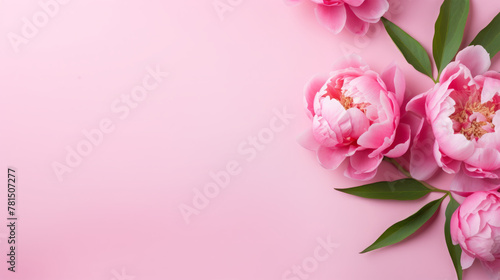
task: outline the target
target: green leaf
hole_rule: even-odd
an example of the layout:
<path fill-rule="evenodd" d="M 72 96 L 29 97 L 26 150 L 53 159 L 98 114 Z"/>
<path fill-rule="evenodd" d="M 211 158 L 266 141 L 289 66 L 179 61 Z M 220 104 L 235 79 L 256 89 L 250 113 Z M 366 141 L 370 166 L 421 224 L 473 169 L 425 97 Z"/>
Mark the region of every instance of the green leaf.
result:
<path fill-rule="evenodd" d="M 492 21 L 482 30 L 478 34 L 471 43 L 470 45 L 479 45 L 483 46 L 490 55 L 490 58 L 493 58 L 500 50 L 500 13 L 498 13 Z"/>
<path fill-rule="evenodd" d="M 433 54 L 439 74 L 455 56 L 461 44 L 469 11 L 469 0 L 444 0 L 444 1 L 440 9 L 440 13 L 435 24 L 435 32 L 433 42 Z"/>
<path fill-rule="evenodd" d="M 422 183 L 414 179 L 403 179 L 391 182 L 387 181 L 378 182 L 357 187 L 342 189 L 335 189 L 337 190 L 349 194 L 361 197 L 375 199 L 407 200 L 415 200 L 423 197 L 431 192 L 430 188 L 425 187 Z"/>
<path fill-rule="evenodd" d="M 364 253 L 387 246 L 392 245 L 401 241 L 405 239 L 414 233 L 430 219 L 435 213 L 438 210 L 441 203 L 446 196 L 443 196 L 442 198 L 433 201 L 427 204 L 414 214 L 407 218 L 395 224 L 390 227 L 371 245 L 360 253 Z"/>
<path fill-rule="evenodd" d="M 447 246 L 453 263 L 457 274 L 458 280 L 462 280 L 462 275 L 463 271 L 461 265 L 460 258 L 461 260 L 462 248 L 458 245 L 453 245 L 451 237 L 450 228 L 450 223 L 451 217 L 458 207 L 460 206 L 458 202 L 450 196 L 450 201 L 446 209 L 445 216 L 446 214 L 445 231 L 445 237 Z"/>
<path fill-rule="evenodd" d="M 418 71 L 428 76 L 433 79 L 431 62 L 428 54 L 419 42 L 412 37 L 396 25 L 390 21 L 385 18 L 381 18 L 385 28 L 391 38 L 403 55 L 409 64 L 410 64 Z"/>

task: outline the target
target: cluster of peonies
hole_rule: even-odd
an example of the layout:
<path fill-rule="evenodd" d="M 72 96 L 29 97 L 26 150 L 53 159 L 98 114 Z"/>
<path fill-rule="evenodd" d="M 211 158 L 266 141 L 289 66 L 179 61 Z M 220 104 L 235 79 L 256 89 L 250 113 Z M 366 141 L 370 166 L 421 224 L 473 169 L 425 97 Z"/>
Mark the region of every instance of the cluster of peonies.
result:
<path fill-rule="evenodd" d="M 414 97 L 404 107 L 405 87 L 404 76 L 396 66 L 391 66 L 380 75 L 373 71 L 355 56 L 340 62 L 328 76 L 319 76 L 312 79 L 305 88 L 306 112 L 312 120 L 312 129 L 308 130 L 301 139 L 302 146 L 316 151 L 319 162 L 327 169 L 336 169 L 342 162 L 347 161 L 346 176 L 358 180 L 372 179 L 384 157 L 394 158 L 409 155 L 410 161 L 409 168 L 413 178 L 426 181 L 440 169 L 455 176 L 450 188 L 453 194 L 466 198 L 452 218 L 451 233 L 453 240 L 463 248 L 462 267 L 467 269 L 476 258 L 497 273 L 500 269 L 500 185 L 500 128 L 500 103 L 500 74 L 490 70 L 490 56 L 482 46 L 469 46 L 457 54 L 455 61 L 450 63 L 442 72 L 438 83 L 428 91 Z M 402 122 L 403 114 L 413 114 L 419 117 L 418 125 Z M 363 2 L 364 1 L 328 1 L 339 3 Z M 419 161 L 414 158 L 418 153 Z"/>

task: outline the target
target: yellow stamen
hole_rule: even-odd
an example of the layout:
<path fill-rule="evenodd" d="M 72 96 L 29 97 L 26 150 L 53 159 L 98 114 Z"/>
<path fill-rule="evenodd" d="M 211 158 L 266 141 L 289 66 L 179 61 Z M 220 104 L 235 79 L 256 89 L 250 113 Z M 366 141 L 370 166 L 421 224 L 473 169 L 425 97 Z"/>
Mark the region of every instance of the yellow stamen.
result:
<path fill-rule="evenodd" d="M 495 114 L 495 104 L 489 101 L 483 104 L 477 100 L 473 102 L 469 100 L 464 104 L 457 104 L 455 107 L 455 112 L 449 118 L 462 125 L 466 125 L 466 127 L 462 127 L 456 132 L 463 134 L 468 140 L 477 139 L 489 132 L 482 127 L 489 124 L 493 130 L 494 126 L 491 122 Z M 479 113 L 485 117 L 486 121 L 475 121 L 477 120 L 470 121 L 469 118 L 474 113 Z"/>
<path fill-rule="evenodd" d="M 341 104 L 346 110 L 352 107 L 353 103 L 353 98 L 348 96 L 346 96 L 343 94 L 341 94 L 339 102 L 341 103 Z"/>

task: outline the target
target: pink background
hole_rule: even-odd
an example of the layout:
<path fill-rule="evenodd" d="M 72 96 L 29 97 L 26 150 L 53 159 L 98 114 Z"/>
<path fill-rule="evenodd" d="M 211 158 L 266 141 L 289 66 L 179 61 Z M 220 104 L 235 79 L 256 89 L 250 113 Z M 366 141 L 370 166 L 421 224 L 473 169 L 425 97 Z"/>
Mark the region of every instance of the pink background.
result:
<path fill-rule="evenodd" d="M 308 279 L 356 280 L 361 279 L 451 280 L 456 278 L 443 238 L 443 212 L 423 231 L 400 244 L 362 255 L 358 253 L 377 238 L 389 225 L 410 215 L 436 195 L 412 202 L 382 202 L 351 197 L 334 191 L 333 187 L 355 186 L 357 182 L 344 179 L 342 170 L 334 172 L 321 169 L 313 154 L 297 145 L 296 137 L 310 125 L 303 110 L 302 87 L 312 75 L 328 71 L 337 59 L 352 52 L 358 53 L 378 72 L 395 60 L 406 73 L 409 92 L 413 95 L 430 87 L 433 82 L 407 65 L 380 25 L 373 26 L 368 35 L 361 37 L 345 32 L 335 36 L 317 23 L 311 3 L 290 8 L 279 0 L 219 0 L 233 5 L 220 18 L 213 6 L 214 0 L 194 1 L 150 0 L 73 0 L 59 8 L 45 25 L 15 51 L 8 38 L 10 31 L 20 35 L 24 17 L 31 19 L 43 9 L 37 0 L 0 0 L 0 75 L 2 144 L 0 148 L 2 167 L 15 166 L 18 171 L 17 273 L 7 271 L 6 189 L 0 193 L 0 279 L 25 280 L 123 280 L 182 279 L 239 280 L 301 279 L 285 274 L 295 266 L 306 265 Z M 394 0 L 387 16 L 431 49 L 433 26 L 442 0 Z M 114 127 L 72 171 L 58 180 L 52 166 L 54 162 L 64 163 L 68 146 L 74 148 L 86 139 L 81 130 L 95 130 L 103 119 L 109 119 Z M 178 209 L 182 204 L 191 205 L 195 192 L 211 182 L 210 172 L 222 171 L 233 160 L 239 164 L 238 175 L 231 176 L 229 184 L 210 200 L 208 206 L 190 217 L 188 225 Z M 112 109 L 138 85 L 148 76 L 148 68 L 157 66 L 170 74 L 125 117 Z M 492 0 L 473 0 L 465 39 L 468 44 L 500 9 L 500 2 Z M 275 121 L 275 111 L 285 109 L 295 117 L 270 135 L 270 123 Z M 466 280 L 486 278 L 480 265 L 476 264 L 464 274 Z M 336 248 L 321 251 L 322 261 L 313 260 L 321 239 L 329 239 Z M 260 151 L 250 149 L 248 139 L 259 134 L 268 141 Z M 374 181 L 395 175 L 392 167 L 384 166 Z M 500 70 L 497 56 L 492 69 Z M 449 178 L 442 177 L 437 182 L 445 185 Z"/>

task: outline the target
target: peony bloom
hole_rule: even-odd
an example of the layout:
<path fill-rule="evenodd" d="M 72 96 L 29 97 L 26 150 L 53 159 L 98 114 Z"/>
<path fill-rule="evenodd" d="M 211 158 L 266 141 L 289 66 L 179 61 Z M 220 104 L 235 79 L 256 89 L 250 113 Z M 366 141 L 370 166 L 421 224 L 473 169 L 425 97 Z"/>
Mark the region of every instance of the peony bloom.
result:
<path fill-rule="evenodd" d="M 389 68 L 381 76 L 362 63 L 359 57 L 353 56 L 337 65 L 334 70 L 329 76 L 313 78 L 306 87 L 305 94 L 307 112 L 312 121 L 312 129 L 306 132 L 300 141 L 304 147 L 317 151 L 317 155 L 320 162 L 326 169 L 335 169 L 348 157 L 350 162 L 344 175 L 353 179 L 366 180 L 373 178 L 381 161 L 385 156 L 394 158 L 402 155 L 408 150 L 410 139 L 410 129 L 408 125 L 400 123 L 400 107 L 403 101 L 405 92 L 405 80 L 399 69 L 395 66 Z"/>
<path fill-rule="evenodd" d="M 363 35 L 368 31 L 369 24 L 378 22 L 383 15 L 389 10 L 389 4 L 387 0 L 311 0 L 311 1 L 318 4 L 315 11 L 319 22 L 336 34 L 340 32 L 345 27 L 352 32 L 356 34 Z M 287 3 L 294 4 L 301 2 L 303 0 L 285 0 Z"/>
<path fill-rule="evenodd" d="M 500 107 L 500 74 L 493 71 L 487 71 L 490 66 L 490 58 L 483 46 L 469 46 L 457 54 L 456 60 L 448 65 L 442 72 L 439 83 L 428 91 L 413 98 L 407 105 L 407 110 L 412 111 L 423 117 L 421 125 L 412 147 L 412 152 L 419 151 L 426 160 L 423 164 L 409 166 L 412 176 L 421 180 L 426 180 L 439 168 L 450 174 L 457 173 L 451 185 L 451 190 L 465 197 L 475 191 L 485 191 L 498 189 L 500 185 L 500 127 L 500 114 L 496 112 Z M 422 141 L 432 142 L 431 149 L 422 147 Z"/>
<path fill-rule="evenodd" d="M 461 206 L 456 211 L 451 218 L 450 229 L 451 235 L 454 245 L 459 244 L 463 250 L 461 260 L 462 268 L 466 269 L 470 267 L 475 259 L 479 259 L 497 278 L 494 279 L 500 279 L 500 194 L 497 192 L 476 192 L 465 199 Z"/>

